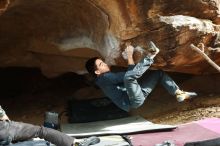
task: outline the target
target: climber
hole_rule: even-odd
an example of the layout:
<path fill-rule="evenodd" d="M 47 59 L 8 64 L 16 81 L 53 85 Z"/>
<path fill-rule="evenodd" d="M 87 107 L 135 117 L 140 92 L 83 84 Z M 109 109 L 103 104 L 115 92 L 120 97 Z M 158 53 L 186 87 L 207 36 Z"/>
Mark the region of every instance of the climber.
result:
<path fill-rule="evenodd" d="M 164 72 L 161 70 L 149 70 L 149 66 L 150 67 L 154 61 L 154 57 L 160 52 L 158 48 L 151 40 L 148 46 L 148 50 L 146 54 L 142 59 L 142 60 L 135 65 L 133 58 L 134 47 L 132 45 L 128 45 L 125 50 L 127 56 L 128 68 L 126 72 L 120 72 L 116 73 L 112 72 L 110 68 L 101 58 L 95 57 L 91 58 L 87 61 L 85 66 L 87 70 L 95 79 L 95 83 L 101 88 L 105 95 L 111 99 L 113 103 L 114 103 L 120 108 L 126 111 L 128 111 L 133 108 L 137 108 L 141 106 L 144 102 L 146 98 L 152 91 L 159 82 L 171 95 L 176 97 L 177 101 L 181 102 L 187 99 L 189 99 L 197 95 L 195 92 L 187 92 L 180 90 L 176 83 Z"/>

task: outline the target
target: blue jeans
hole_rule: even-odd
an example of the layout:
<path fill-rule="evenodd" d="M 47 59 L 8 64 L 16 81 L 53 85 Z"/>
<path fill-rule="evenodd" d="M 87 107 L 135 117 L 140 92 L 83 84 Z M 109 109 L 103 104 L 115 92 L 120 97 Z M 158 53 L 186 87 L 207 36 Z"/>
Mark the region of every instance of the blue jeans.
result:
<path fill-rule="evenodd" d="M 129 97 L 130 102 L 130 106 L 133 108 L 137 108 L 141 106 L 146 98 L 148 96 L 158 83 L 160 83 L 171 95 L 175 95 L 176 90 L 180 88 L 176 85 L 176 84 L 166 73 L 161 70 L 148 70 L 151 65 L 153 62 L 153 60 L 147 57 L 144 57 L 138 64 L 129 67 L 124 77 L 124 83 L 126 90 L 127 88 L 127 93 Z"/>

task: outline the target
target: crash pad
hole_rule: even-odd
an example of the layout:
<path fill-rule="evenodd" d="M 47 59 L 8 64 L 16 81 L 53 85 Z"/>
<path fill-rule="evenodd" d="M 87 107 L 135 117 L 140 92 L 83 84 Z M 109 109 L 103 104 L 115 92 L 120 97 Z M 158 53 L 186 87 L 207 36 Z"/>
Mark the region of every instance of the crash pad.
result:
<path fill-rule="evenodd" d="M 179 127 L 171 131 L 158 132 L 154 132 L 138 134 L 131 134 L 132 140 L 133 145 L 138 146 L 155 146 L 156 144 L 160 144 L 164 142 L 165 141 L 171 141 L 177 146 L 183 146 L 187 143 L 191 143 L 201 141 L 199 142 L 215 139 L 220 137 L 220 119 L 218 118 L 207 118 L 205 119 L 188 123 L 179 125 L 176 126 Z"/>
<path fill-rule="evenodd" d="M 71 136 L 78 137 L 82 137 L 94 135 L 100 135 L 117 134 L 121 134 L 134 133 L 146 131 L 164 130 L 168 130 L 176 128 L 176 126 L 167 125 L 155 124 L 139 116 L 132 116 L 130 117 L 123 118 L 111 120 L 98 121 L 96 122 L 81 123 L 61 124 L 61 131 Z"/>

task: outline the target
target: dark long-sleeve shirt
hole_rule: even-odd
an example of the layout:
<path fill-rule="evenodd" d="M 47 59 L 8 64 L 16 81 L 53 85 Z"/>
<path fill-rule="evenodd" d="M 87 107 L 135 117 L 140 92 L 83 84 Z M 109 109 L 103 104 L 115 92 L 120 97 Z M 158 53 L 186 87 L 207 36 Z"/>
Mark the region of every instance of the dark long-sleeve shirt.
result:
<path fill-rule="evenodd" d="M 126 89 L 124 86 L 124 77 L 126 72 L 120 72 L 116 73 L 110 72 L 108 72 L 101 75 L 96 78 L 95 83 L 101 88 L 105 95 L 111 99 L 113 103 L 114 103 L 120 108 L 126 111 L 129 111 L 130 109 L 130 105 L 129 98 L 127 94 Z"/>

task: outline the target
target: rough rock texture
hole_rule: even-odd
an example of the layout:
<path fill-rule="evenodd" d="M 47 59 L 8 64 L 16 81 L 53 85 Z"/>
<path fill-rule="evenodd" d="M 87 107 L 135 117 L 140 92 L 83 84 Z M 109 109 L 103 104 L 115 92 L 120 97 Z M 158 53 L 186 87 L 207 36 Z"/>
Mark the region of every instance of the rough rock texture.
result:
<path fill-rule="evenodd" d="M 122 57 L 121 53 L 124 48 L 124 43 L 128 41 L 136 46 L 140 46 L 146 49 L 147 42 L 153 40 L 161 50 L 153 67 L 173 72 L 179 72 L 195 74 L 207 74 L 216 72 L 204 59 L 188 46 L 192 43 L 196 45 L 202 42 L 205 46 L 205 52 L 218 64 L 220 64 L 220 53 L 212 50 L 220 46 L 219 38 L 220 28 L 220 0 L 162 0 L 158 1 L 150 0 L 60 0 L 53 1 L 49 0 L 1 0 L 0 5 L 0 67 L 13 66 L 39 67 L 45 75 L 50 77 L 59 75 L 63 73 L 71 71 L 79 73 L 85 72 L 84 65 L 85 61 L 90 57 L 95 56 L 101 56 L 106 59 L 109 64 L 125 66 L 126 62 Z M 139 60 L 141 56 L 137 51 L 134 59 Z M 211 52 L 208 47 L 212 48 Z"/>
<path fill-rule="evenodd" d="M 4 12 L 6 10 L 7 10 L 8 5 L 10 4 L 10 0 L 1 0 L 0 3 L 0 14 Z"/>

